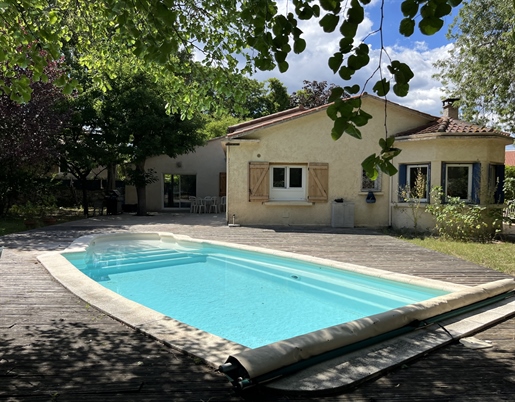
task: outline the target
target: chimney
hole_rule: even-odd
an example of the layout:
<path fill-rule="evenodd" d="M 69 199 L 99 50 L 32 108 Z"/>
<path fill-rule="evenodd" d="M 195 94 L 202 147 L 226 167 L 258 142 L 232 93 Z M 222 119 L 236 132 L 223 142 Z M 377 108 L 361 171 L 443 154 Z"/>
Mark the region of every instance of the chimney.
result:
<path fill-rule="evenodd" d="M 454 102 L 458 101 L 461 99 L 459 98 L 449 98 L 444 100 L 443 101 L 443 117 L 447 117 L 458 120 L 458 107 L 454 107 Z"/>

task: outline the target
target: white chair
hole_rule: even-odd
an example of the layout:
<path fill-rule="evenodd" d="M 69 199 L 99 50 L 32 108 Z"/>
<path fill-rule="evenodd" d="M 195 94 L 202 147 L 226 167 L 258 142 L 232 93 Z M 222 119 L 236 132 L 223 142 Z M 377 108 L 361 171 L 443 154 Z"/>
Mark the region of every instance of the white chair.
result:
<path fill-rule="evenodd" d="M 190 205 L 190 213 L 194 213 L 198 211 L 198 206 L 197 197 L 191 196 L 189 197 Z"/>
<path fill-rule="evenodd" d="M 209 208 L 209 212 L 219 213 L 219 197 L 215 196 L 211 197 L 211 202 Z"/>
<path fill-rule="evenodd" d="M 200 214 L 201 213 L 206 213 L 207 209 L 206 208 L 206 200 L 201 198 L 198 198 L 197 200 L 197 204 L 198 210 L 196 211 Z"/>
<path fill-rule="evenodd" d="M 226 210 L 226 196 L 222 196 L 220 199 L 220 212 L 225 212 Z"/>

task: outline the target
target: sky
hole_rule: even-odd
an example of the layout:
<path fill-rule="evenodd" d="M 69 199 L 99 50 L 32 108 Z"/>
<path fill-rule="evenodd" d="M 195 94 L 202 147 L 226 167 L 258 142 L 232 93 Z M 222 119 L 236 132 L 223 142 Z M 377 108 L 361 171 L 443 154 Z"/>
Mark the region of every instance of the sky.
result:
<path fill-rule="evenodd" d="M 383 33 L 384 45 L 391 59 L 403 62 L 410 66 L 415 75 L 410 84 L 410 91 L 407 97 L 401 98 L 397 97 L 392 93 L 387 96 L 389 100 L 432 115 L 440 116 L 442 111 L 442 97 L 444 96 L 441 83 L 431 76 L 438 71 L 433 66 L 434 62 L 445 57 L 452 44 L 446 38 L 448 27 L 453 21 L 458 12 L 454 9 L 451 16 L 446 17 L 444 26 L 441 31 L 429 37 L 416 32 L 411 38 L 405 38 L 398 32 L 399 23 L 403 17 L 400 8 L 401 0 L 385 0 L 383 27 Z M 324 81 L 342 86 L 350 84 L 364 84 L 378 64 L 380 42 L 377 34 L 366 41 L 372 45 L 370 56 L 371 60 L 368 66 L 361 71 L 356 73 L 352 82 L 345 82 L 328 67 L 327 61 L 334 52 L 338 51 L 339 33 L 333 35 L 324 33 L 317 23 L 311 21 L 300 27 L 304 32 L 303 36 L 307 43 L 307 48 L 302 54 L 298 55 L 293 54 L 288 56 L 289 70 L 282 74 L 277 70 L 269 72 L 257 72 L 252 78 L 262 81 L 272 77 L 278 78 L 288 89 L 289 94 L 303 87 L 303 80 L 312 81 Z M 358 31 L 358 37 L 364 37 L 379 28 L 381 0 L 372 0 L 370 4 L 365 7 L 365 19 Z M 287 5 L 286 0 L 278 0 L 279 10 L 292 11 L 293 7 L 291 3 Z M 377 79 L 373 79 L 366 88 L 366 92 L 373 93 L 372 88 Z"/>

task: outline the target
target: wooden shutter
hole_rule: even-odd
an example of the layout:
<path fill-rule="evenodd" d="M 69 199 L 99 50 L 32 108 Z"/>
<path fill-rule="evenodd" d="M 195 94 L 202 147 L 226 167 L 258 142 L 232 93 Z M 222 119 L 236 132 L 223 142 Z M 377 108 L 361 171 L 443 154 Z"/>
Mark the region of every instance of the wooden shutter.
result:
<path fill-rule="evenodd" d="M 261 202 L 269 200 L 269 162 L 249 162 L 249 201 L 259 201 Z"/>
<path fill-rule="evenodd" d="M 309 163 L 308 168 L 308 201 L 319 202 L 328 202 L 328 163 Z"/>
<path fill-rule="evenodd" d="M 219 194 L 217 195 L 221 196 L 219 197 L 226 196 L 226 172 L 220 172 L 219 175 Z"/>

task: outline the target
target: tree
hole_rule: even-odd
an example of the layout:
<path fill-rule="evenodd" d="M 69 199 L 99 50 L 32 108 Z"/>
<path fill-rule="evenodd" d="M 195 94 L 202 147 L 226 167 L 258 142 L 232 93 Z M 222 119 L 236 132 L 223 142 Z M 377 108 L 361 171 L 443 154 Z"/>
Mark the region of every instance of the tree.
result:
<path fill-rule="evenodd" d="M 326 111 L 334 123 L 331 135 L 336 141 L 345 133 L 357 138 L 361 137 L 360 127 L 366 124 L 372 116 L 362 110 L 360 96 L 345 101 L 341 98 L 345 94 L 358 95 L 365 89 L 350 83 L 355 72 L 370 64 L 368 37 L 357 38 L 358 27 L 364 22 L 365 8 L 372 0 L 322 0 L 315 2 L 294 0 L 293 9 L 279 10 L 276 3 L 270 0 L 199 2 L 188 0 L 177 4 L 174 0 L 151 1 L 111 0 L 86 1 L 74 0 L 59 0 L 51 4 L 43 0 L 6 0 L 0 4 L 3 26 L 0 38 L 0 61 L 6 61 L 8 66 L 21 65 L 34 71 L 34 76 L 43 80 L 42 67 L 48 59 L 40 55 L 39 49 L 46 50 L 45 57 L 57 59 L 60 55 L 63 45 L 73 40 L 75 50 L 84 65 L 95 74 L 96 81 L 106 87 L 105 75 L 115 77 L 120 55 L 132 54 L 143 62 L 145 71 L 155 76 L 169 77 L 169 111 L 191 117 L 199 111 L 208 109 L 217 99 L 207 95 L 211 93 L 222 96 L 233 94 L 240 99 L 239 91 L 227 78 L 229 72 L 251 73 L 254 69 L 271 70 L 277 66 L 282 73 L 288 69 L 287 57 L 291 52 L 302 53 L 307 45 L 298 24 L 301 20 L 317 20 L 324 33 L 332 33 L 338 29 L 341 36 L 338 48 L 328 61 L 329 68 L 349 85 L 334 88 L 329 101 L 335 104 Z M 401 10 L 405 18 L 400 23 L 399 32 L 407 37 L 413 35 L 418 19 L 418 28 L 423 34 L 432 35 L 442 28 L 445 18 L 462 0 L 402 0 Z M 392 90 L 397 96 L 406 96 L 413 73 L 406 63 L 390 59 L 381 38 L 381 56 L 377 68 L 381 78 L 371 88 L 379 96 L 385 96 Z M 397 172 L 390 159 L 400 151 L 392 148 L 393 142 L 383 139 L 380 144 L 381 152 L 369 156 L 362 165 L 372 179 L 378 176 L 377 167 L 389 174 Z M 8 85 L 1 85 L 2 90 L 14 99 L 22 100 L 31 97 L 24 82 L 17 80 Z M 197 62 L 183 63 L 176 57 L 180 51 L 192 55 L 196 52 L 201 54 Z M 59 83 L 70 93 L 75 84 L 62 79 Z M 242 55 L 247 62 L 240 69 L 236 55 Z M 32 64 L 27 64 L 25 54 L 31 55 Z M 379 33 L 382 33 L 382 11 Z M 386 0 L 381 1 L 383 12 Z"/>
<path fill-rule="evenodd" d="M 100 114 L 101 144 L 112 151 L 112 159 L 124 159 L 127 164 L 127 173 L 132 184 L 136 186 L 138 201 L 137 215 L 146 215 L 146 185 L 153 182 L 155 178 L 152 171 L 147 171 L 145 167 L 146 160 L 150 157 L 165 154 L 173 158 L 179 155 L 193 151 L 196 146 L 203 144 L 204 138 L 200 133 L 200 120 L 196 118 L 182 120 L 180 114 L 167 114 L 164 107 L 166 99 L 162 84 L 152 81 L 149 76 L 140 73 L 133 75 L 121 75 L 110 83 L 111 89 L 103 95 L 100 107 Z"/>
<path fill-rule="evenodd" d="M 295 92 L 290 96 L 290 102 L 292 106 L 299 106 L 301 105 L 307 108 L 312 108 L 324 105 L 328 103 L 333 89 L 337 86 L 334 84 L 328 84 L 327 81 L 311 81 L 303 80 L 304 85 L 302 89 Z"/>
<path fill-rule="evenodd" d="M 58 150 L 62 172 L 70 172 L 81 183 L 82 191 L 82 204 L 84 217 L 89 215 L 88 177 L 95 168 L 112 163 L 113 154 L 110 148 L 105 146 L 102 140 L 102 135 L 99 125 L 99 117 L 95 105 L 101 94 L 101 92 L 90 89 L 67 99 L 60 107 L 68 110 L 71 116 L 58 138 Z"/>
<path fill-rule="evenodd" d="M 205 116 L 204 119 L 204 125 L 201 131 L 207 139 L 217 138 L 218 137 L 225 136 L 227 133 L 227 128 L 233 125 L 235 125 L 241 122 L 241 119 L 229 115 L 219 117 Z"/>
<path fill-rule="evenodd" d="M 61 91 L 52 84 L 62 73 L 58 63 L 52 63 L 43 69 L 49 80 L 46 84 L 40 81 L 32 82 L 31 72 L 18 68 L 13 71 L 14 75 L 0 71 L 0 82 L 8 84 L 10 80 L 15 79 L 28 82 L 32 96 L 29 102 L 20 104 L 12 100 L 4 94 L 0 96 L 0 214 L 4 214 L 17 201 L 30 199 L 36 203 L 44 194 L 44 186 L 40 179 L 48 174 L 58 161 L 58 157 L 56 136 L 62 129 L 63 125 L 68 118 L 68 112 L 59 110 L 56 106 L 64 97 Z"/>
<path fill-rule="evenodd" d="M 435 64 L 441 70 L 437 77 L 441 79 L 450 97 L 460 98 L 460 110 L 464 119 L 482 124 L 494 125 L 510 132 L 515 131 L 515 72 L 512 67 L 515 63 L 515 43 L 513 29 L 515 22 L 514 4 L 512 0 L 498 0 L 494 2 L 486 0 L 472 0 L 463 4 L 455 21 L 450 27 L 448 38 L 454 41 L 454 47 L 449 52 L 449 57 L 441 60 Z"/>

